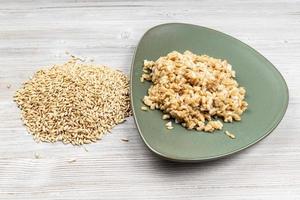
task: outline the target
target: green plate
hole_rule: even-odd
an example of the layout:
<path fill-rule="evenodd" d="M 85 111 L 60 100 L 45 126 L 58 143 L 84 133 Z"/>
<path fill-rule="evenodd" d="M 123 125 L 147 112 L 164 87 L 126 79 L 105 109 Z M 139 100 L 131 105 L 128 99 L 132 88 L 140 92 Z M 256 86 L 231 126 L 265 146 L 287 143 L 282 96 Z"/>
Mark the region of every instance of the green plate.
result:
<path fill-rule="evenodd" d="M 139 42 L 133 59 L 131 71 L 131 97 L 132 107 L 136 124 L 140 134 L 144 142 L 149 149 L 160 156 L 167 159 L 176 161 L 193 162 L 211 160 L 221 158 L 238 152 L 256 143 L 266 137 L 279 123 L 283 117 L 287 108 L 288 102 L 288 88 L 282 76 L 279 72 L 268 60 L 255 50 L 244 43 L 226 34 L 207 28 L 195 25 L 176 23 L 169 23 L 156 26 L 147 31 Z M 174 50 L 181 52 L 189 50 L 197 54 L 206 54 L 213 57 L 225 59 L 229 61 L 236 73 L 238 83 L 246 88 L 247 93 L 246 100 L 249 104 L 248 109 L 242 116 L 242 122 L 225 123 L 222 131 L 217 131 L 212 134 L 201 132 L 188 130 L 175 123 L 173 130 L 166 130 L 165 125 L 166 121 L 161 119 L 163 113 L 158 110 L 144 112 L 140 109 L 143 106 L 142 99 L 147 93 L 150 83 L 148 82 L 141 83 L 140 79 L 142 72 L 143 64 L 143 60 L 155 60 Z M 226 129 L 236 135 L 236 139 L 231 139 L 223 133 Z"/>

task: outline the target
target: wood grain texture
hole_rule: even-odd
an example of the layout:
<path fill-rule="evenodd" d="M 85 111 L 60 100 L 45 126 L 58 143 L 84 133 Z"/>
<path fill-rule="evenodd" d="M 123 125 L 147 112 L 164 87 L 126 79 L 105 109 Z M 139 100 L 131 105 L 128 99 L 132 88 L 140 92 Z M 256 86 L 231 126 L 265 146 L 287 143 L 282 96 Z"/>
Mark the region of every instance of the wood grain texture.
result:
<path fill-rule="evenodd" d="M 160 199 L 294 199 L 300 199 L 300 89 L 300 72 L 299 68 L 300 48 L 300 0 L 232 1 L 149 1 L 75 1 L 10 1 L 0 0 L 0 180 L 0 199 Z M 227 33 L 245 42 L 255 48 L 264 55 L 278 68 L 285 78 L 289 87 L 290 99 L 288 111 L 277 129 L 267 138 L 251 148 L 228 158 L 212 162 L 196 164 L 180 164 L 163 161 L 153 155 L 146 149 L 138 135 L 133 119 L 129 118 L 127 122 L 117 127 L 100 142 L 86 146 L 87 151 L 80 147 L 74 147 L 70 145 L 35 143 L 22 125 L 18 109 L 12 100 L 12 96 L 21 83 L 41 67 L 65 61 L 67 57 L 65 51 L 84 57 L 93 58 L 96 63 L 109 65 L 122 70 L 129 74 L 130 65 L 135 46 L 145 31 L 155 25 L 168 22 L 185 22 L 210 27 Z M 39 159 L 34 158 L 35 153 L 40 155 Z M 129 142 L 120 141 L 128 137 Z M 9 83 L 12 88 L 6 88 Z"/>

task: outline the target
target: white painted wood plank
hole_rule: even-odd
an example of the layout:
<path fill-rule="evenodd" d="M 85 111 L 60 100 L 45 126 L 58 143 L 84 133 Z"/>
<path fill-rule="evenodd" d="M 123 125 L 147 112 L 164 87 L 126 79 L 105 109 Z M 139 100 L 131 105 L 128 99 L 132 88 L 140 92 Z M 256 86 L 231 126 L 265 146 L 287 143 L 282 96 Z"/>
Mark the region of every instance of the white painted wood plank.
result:
<path fill-rule="evenodd" d="M 300 79 L 299 61 L 300 53 L 300 0 L 231 1 L 148 1 L 58 1 L 6 1 L 0 2 L 0 177 L 0 199 L 154 199 L 300 199 L 300 133 Z M 67 60 L 65 50 L 82 57 L 94 58 L 96 63 L 106 64 L 122 70 L 129 74 L 130 65 L 135 46 L 145 31 L 155 25 L 168 22 L 186 22 L 210 27 L 222 31 L 240 39 L 255 48 L 268 58 L 280 71 L 287 81 L 290 92 L 290 104 L 285 117 L 273 134 L 253 147 L 231 157 L 217 161 L 197 164 L 181 164 L 162 161 L 147 150 L 140 139 L 132 118 L 125 123 L 118 126 L 100 142 L 86 146 L 88 153 L 83 148 L 60 144 L 35 143 L 25 130 L 19 118 L 19 110 L 12 101 L 13 94 L 23 81 L 41 67 Z M 129 138 L 129 143 L 121 142 L 121 138 Z M 35 159 L 34 153 L 40 154 L 41 159 Z M 72 158 L 77 161 L 71 163 Z M 9 83 L 11 88 L 6 88 Z"/>

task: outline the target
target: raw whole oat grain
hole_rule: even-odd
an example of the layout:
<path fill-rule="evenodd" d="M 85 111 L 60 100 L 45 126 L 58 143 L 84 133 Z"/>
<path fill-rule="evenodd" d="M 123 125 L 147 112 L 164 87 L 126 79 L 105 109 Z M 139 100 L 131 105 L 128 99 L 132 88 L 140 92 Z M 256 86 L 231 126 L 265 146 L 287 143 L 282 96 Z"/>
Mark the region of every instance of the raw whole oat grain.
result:
<path fill-rule="evenodd" d="M 119 71 L 100 65 L 89 64 L 80 62 L 75 58 L 66 63 L 61 65 L 55 65 L 50 68 L 37 71 L 29 81 L 25 82 L 21 88 L 16 93 L 14 99 L 21 110 L 22 118 L 29 131 L 37 141 L 53 142 L 60 141 L 77 145 L 86 144 L 97 141 L 102 138 L 103 134 L 110 131 L 115 125 L 124 121 L 126 117 L 130 116 L 131 112 L 129 94 L 129 81 L 126 75 Z"/>

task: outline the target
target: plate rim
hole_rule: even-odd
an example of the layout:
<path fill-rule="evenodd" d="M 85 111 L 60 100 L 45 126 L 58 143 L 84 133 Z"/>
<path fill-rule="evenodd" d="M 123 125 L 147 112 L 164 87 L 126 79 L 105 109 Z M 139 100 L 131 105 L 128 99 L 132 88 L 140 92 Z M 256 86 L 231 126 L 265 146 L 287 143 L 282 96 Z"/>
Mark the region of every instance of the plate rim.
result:
<path fill-rule="evenodd" d="M 130 102 L 134 120 L 136 126 L 138 130 L 138 132 L 144 143 L 148 148 L 152 152 L 162 158 L 170 161 L 183 162 L 203 162 L 208 161 L 215 160 L 227 157 L 240 152 L 254 145 L 262 140 L 271 134 L 277 127 L 280 123 L 284 117 L 288 107 L 289 103 L 289 91 L 288 86 L 283 76 L 277 68 L 264 56 L 261 53 L 242 41 L 234 37 L 220 31 L 207 27 L 194 24 L 175 22 L 165 23 L 156 25 L 147 30 L 142 36 L 138 42 L 135 48 L 131 63 L 130 74 Z M 156 28 L 164 26 L 168 26 L 170 25 L 182 25 L 193 26 L 197 28 L 201 28 L 216 32 L 224 35 L 229 38 L 237 41 L 244 45 L 262 57 L 266 61 L 271 64 L 271 65 L 279 75 L 282 80 L 285 87 L 286 101 L 283 109 L 282 110 L 281 115 L 278 120 L 271 129 L 266 132 L 263 136 L 255 140 L 247 145 L 232 151 L 225 153 L 220 154 L 213 156 L 202 157 L 188 158 L 181 158 L 174 156 L 170 156 L 156 150 L 149 145 L 147 141 L 141 133 L 141 130 L 137 122 L 137 118 L 135 114 L 135 111 L 133 103 L 133 93 L 132 84 L 134 65 L 136 55 L 138 47 L 139 47 L 141 42 L 146 35 L 151 31 Z"/>

